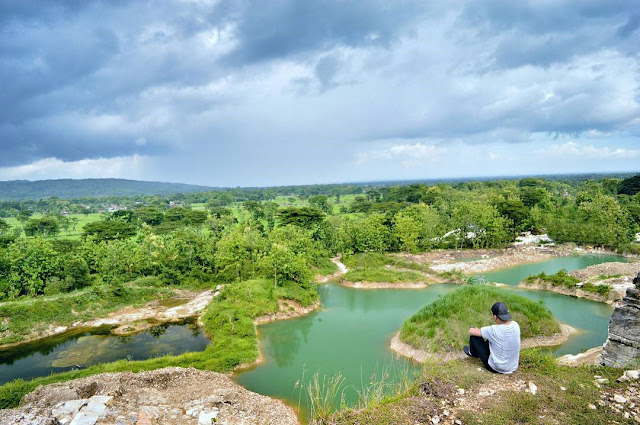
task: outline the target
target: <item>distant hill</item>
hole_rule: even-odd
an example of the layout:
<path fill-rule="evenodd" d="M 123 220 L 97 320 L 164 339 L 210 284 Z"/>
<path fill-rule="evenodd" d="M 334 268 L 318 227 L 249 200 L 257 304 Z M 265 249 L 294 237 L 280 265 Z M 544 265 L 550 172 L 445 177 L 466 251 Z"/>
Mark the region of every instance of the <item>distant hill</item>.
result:
<path fill-rule="evenodd" d="M 205 191 L 211 190 L 211 187 L 174 183 L 141 181 L 110 178 L 106 179 L 67 179 L 30 181 L 24 180 L 0 181 L 0 200 L 16 200 L 39 199 L 52 197 L 67 198 L 149 195 L 166 195 L 178 193 Z"/>

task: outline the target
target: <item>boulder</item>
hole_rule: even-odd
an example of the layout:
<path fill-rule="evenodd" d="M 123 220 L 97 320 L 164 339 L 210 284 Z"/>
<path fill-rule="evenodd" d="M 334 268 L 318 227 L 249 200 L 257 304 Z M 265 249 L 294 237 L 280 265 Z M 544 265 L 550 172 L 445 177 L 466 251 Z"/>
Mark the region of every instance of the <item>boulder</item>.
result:
<path fill-rule="evenodd" d="M 640 272 L 633 280 L 634 286 L 627 289 L 626 294 L 622 301 L 621 305 L 616 307 L 609 322 L 609 335 L 603 349 L 602 364 L 613 367 L 624 367 L 632 363 L 640 357 Z"/>

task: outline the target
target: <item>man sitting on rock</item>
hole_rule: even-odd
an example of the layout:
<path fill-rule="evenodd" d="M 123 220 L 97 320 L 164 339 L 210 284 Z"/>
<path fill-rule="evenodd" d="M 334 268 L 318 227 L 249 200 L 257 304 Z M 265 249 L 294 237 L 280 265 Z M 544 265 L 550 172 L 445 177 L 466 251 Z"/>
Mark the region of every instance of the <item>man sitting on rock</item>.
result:
<path fill-rule="evenodd" d="M 520 329 L 518 323 L 513 320 L 505 303 L 501 302 L 496 302 L 491 308 L 492 315 L 497 325 L 491 325 L 480 328 L 469 328 L 468 332 L 470 336 L 469 341 L 469 346 L 464 346 L 463 350 L 468 356 L 480 358 L 486 369 L 494 373 L 511 374 L 518 368 L 520 347 Z"/>

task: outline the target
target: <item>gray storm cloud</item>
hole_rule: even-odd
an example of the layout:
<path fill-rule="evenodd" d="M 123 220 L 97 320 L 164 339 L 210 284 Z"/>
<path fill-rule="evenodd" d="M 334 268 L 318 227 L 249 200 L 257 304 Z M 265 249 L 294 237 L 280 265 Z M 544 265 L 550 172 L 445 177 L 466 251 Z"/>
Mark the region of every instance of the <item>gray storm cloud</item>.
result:
<path fill-rule="evenodd" d="M 537 143 L 547 135 L 549 139 L 570 135 L 580 144 L 584 134 L 600 134 L 602 143 L 635 143 L 640 132 L 639 82 L 640 3 L 620 0 L 597 1 L 515 2 L 506 0 L 470 1 L 292 1 L 204 1 L 28 2 L 8 0 L 0 4 L 0 121 L 1 167 L 18 167 L 49 158 L 65 161 L 134 157 L 157 158 L 156 171 L 171 163 L 175 179 L 207 183 L 218 174 L 255 173 L 247 182 L 281 182 L 267 177 L 290 165 L 303 181 L 317 181 L 327 163 L 342 167 L 354 166 L 361 158 L 401 146 L 458 146 L 494 143 Z M 372 176 L 344 173 L 337 178 L 362 180 Z"/>

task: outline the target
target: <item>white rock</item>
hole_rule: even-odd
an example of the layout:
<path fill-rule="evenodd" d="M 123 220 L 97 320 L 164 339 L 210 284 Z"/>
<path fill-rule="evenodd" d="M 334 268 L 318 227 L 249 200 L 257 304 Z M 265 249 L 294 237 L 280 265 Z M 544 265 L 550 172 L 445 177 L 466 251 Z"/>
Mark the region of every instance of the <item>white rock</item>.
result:
<path fill-rule="evenodd" d="M 457 392 L 459 393 L 457 394 L 464 395 L 465 393 L 465 389 L 461 388 L 458 388 Z"/>
<path fill-rule="evenodd" d="M 431 422 L 434 424 L 438 424 L 440 421 L 440 420 L 439 416 L 436 415 L 431 418 Z"/>
<path fill-rule="evenodd" d="M 640 378 L 640 371 L 638 370 L 626 370 L 620 378 L 618 378 L 618 381 L 622 381 L 637 380 Z"/>
<path fill-rule="evenodd" d="M 591 404 L 590 405 L 589 403 L 588 408 L 592 410 L 596 410 L 598 408 L 595 405 Z"/>
<path fill-rule="evenodd" d="M 624 397 L 618 394 L 615 394 L 613 398 L 614 398 L 614 401 L 618 403 L 623 404 L 627 402 L 627 399 Z"/>
<path fill-rule="evenodd" d="M 218 409 L 214 409 L 210 411 L 204 411 L 200 413 L 198 420 L 198 425 L 211 425 L 214 419 L 218 418 L 217 417 L 219 412 Z"/>
<path fill-rule="evenodd" d="M 200 411 L 200 409 L 198 408 L 192 408 L 185 411 L 187 416 L 195 417 L 199 415 Z"/>
<path fill-rule="evenodd" d="M 598 378 L 597 377 L 596 382 L 601 384 L 604 383 L 608 382 L 609 381 L 605 378 Z"/>
<path fill-rule="evenodd" d="M 528 386 L 530 391 L 532 395 L 536 395 L 538 388 L 532 381 L 529 381 Z"/>
<path fill-rule="evenodd" d="M 568 390 L 564 387 L 562 386 L 560 387 L 561 391 L 565 391 Z"/>
<path fill-rule="evenodd" d="M 81 407 L 87 403 L 87 399 L 81 399 L 79 400 L 71 400 L 63 402 L 57 404 L 52 411 L 52 415 L 60 422 L 66 421 L 67 422 L 77 414 Z"/>
<path fill-rule="evenodd" d="M 462 425 L 462 422 L 459 420 L 455 420 L 454 423 L 456 425 Z"/>

